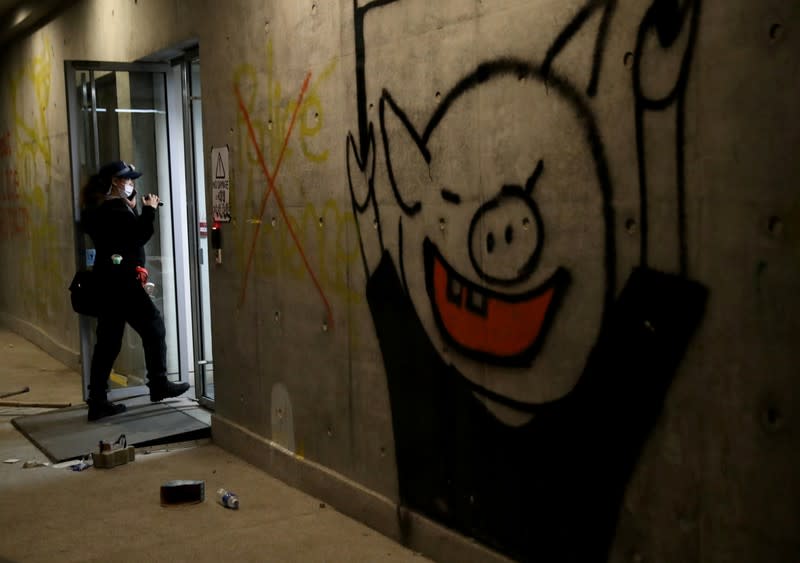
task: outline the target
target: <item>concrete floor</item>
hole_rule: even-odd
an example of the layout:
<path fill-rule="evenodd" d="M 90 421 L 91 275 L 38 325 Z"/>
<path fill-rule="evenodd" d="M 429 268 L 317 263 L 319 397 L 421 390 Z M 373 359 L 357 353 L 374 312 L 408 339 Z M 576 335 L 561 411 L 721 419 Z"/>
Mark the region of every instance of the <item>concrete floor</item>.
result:
<path fill-rule="evenodd" d="M 184 561 L 333 562 L 421 562 L 430 561 L 297 490 L 291 488 L 207 441 L 160 446 L 137 452 L 135 462 L 105 470 L 91 468 L 81 472 L 51 467 L 22 468 L 25 461 L 49 461 L 41 452 L 10 424 L 11 418 L 37 410 L 0 405 L 0 562 Z M 30 392 L 0 401 L 82 403 L 79 375 L 15 334 L 0 328 L 0 393 L 30 386 Z M 161 507 L 159 493 L 162 483 L 176 479 L 204 479 L 206 498 L 201 504 Z M 215 491 L 222 486 L 237 492 L 242 505 L 238 511 L 227 510 L 215 502 Z M 10 459 L 20 459 L 15 463 L 1 463 Z"/>

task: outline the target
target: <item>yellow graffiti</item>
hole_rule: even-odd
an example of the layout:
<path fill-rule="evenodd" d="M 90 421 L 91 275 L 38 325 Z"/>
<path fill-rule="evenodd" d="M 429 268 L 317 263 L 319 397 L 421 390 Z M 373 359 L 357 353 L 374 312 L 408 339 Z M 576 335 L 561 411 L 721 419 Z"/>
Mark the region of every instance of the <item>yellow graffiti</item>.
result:
<path fill-rule="evenodd" d="M 275 163 L 280 153 L 291 116 L 296 106 L 292 91 L 285 100 L 281 82 L 276 79 L 272 42 L 268 41 L 266 48 L 266 71 L 263 85 L 258 78 L 258 72 L 252 64 L 244 63 L 234 68 L 233 79 L 250 111 L 251 123 L 256 136 L 256 140 L 270 166 Z M 311 83 L 298 111 L 299 128 L 297 133 L 302 153 L 307 160 L 314 163 L 323 163 L 330 157 L 328 149 L 314 151 L 311 140 L 322 131 L 324 114 L 319 88 L 330 76 L 337 64 L 334 58 Z M 263 187 L 263 177 L 256 152 L 249 141 L 244 117 L 240 114 L 236 116 L 238 134 L 235 154 L 238 155 L 236 170 L 246 175 L 237 179 L 237 187 L 246 189 L 243 194 L 247 215 L 255 215 L 252 209 L 261 198 Z M 295 152 L 290 142 L 283 157 L 287 162 L 291 160 Z M 235 198 L 237 190 L 230 194 Z"/>
<path fill-rule="evenodd" d="M 300 123 L 300 141 L 302 150 L 307 159 L 318 163 L 326 161 L 329 155 L 329 150 L 326 149 L 319 153 L 313 153 L 308 145 L 308 139 L 316 135 L 321 131 L 323 124 L 323 115 L 322 106 L 317 85 L 326 81 L 334 69 L 336 60 L 332 60 L 321 73 L 316 81 L 312 83 L 303 101 L 299 115 Z M 291 107 L 290 112 L 294 109 Z"/>
<path fill-rule="evenodd" d="M 16 223 L 13 230 L 4 233 L 4 238 L 14 243 L 13 254 L 8 248 L 10 258 L 16 257 L 15 286 L 19 289 L 18 300 L 25 315 L 37 315 L 36 321 L 47 319 L 53 312 L 53 296 L 62 294 L 66 276 L 61 267 L 63 253 L 53 249 L 61 238 L 55 226 L 64 209 L 53 204 L 52 183 L 52 153 L 47 115 L 48 104 L 50 100 L 53 59 L 50 41 L 44 37 L 42 49 L 10 76 L 8 83 L 11 103 L 12 129 L 7 133 L 3 156 L 3 215 L 14 215 Z M 66 300 L 57 307 L 66 309 Z M 18 260 L 24 254 L 29 260 Z"/>
<path fill-rule="evenodd" d="M 231 231 L 239 263 L 245 264 L 247 256 L 247 237 L 253 230 L 244 227 L 264 221 L 252 271 L 257 276 L 274 276 L 279 274 L 297 280 L 308 279 L 309 274 L 303 264 L 301 255 L 280 215 L 258 218 L 259 203 L 267 186 L 257 155 L 248 136 L 248 129 L 243 114 L 237 116 L 237 133 L 235 149 L 235 189 L 231 192 L 232 205 L 244 215 L 241 225 L 233 224 Z M 304 208 L 290 207 L 286 211 L 301 248 L 310 260 L 323 288 L 349 303 L 361 303 L 361 297 L 348 286 L 348 269 L 359 260 L 358 249 L 350 251 L 347 242 L 347 226 L 355 226 L 351 210 L 341 210 L 335 201 L 329 200 L 318 210 L 313 203 L 307 203 Z M 297 106 L 293 90 L 285 91 L 276 74 L 272 42 L 266 44 L 265 73 L 261 76 L 254 65 L 247 63 L 238 65 L 233 71 L 233 80 L 250 114 L 250 123 L 270 171 L 279 157 L 291 116 Z M 317 136 L 322 132 L 324 124 L 324 106 L 319 88 L 330 77 L 337 63 L 333 59 L 312 81 L 298 109 L 298 126 L 284 154 L 284 166 L 299 154 L 292 144 L 299 142 L 301 157 L 314 165 L 328 161 L 329 149 L 318 146 Z M 276 184 L 277 195 L 283 198 L 286 191 Z"/>
<path fill-rule="evenodd" d="M 340 298 L 350 303 L 361 303 L 361 296 L 348 285 L 348 272 L 352 264 L 360 266 L 358 246 L 349 251 L 347 240 L 348 227 L 353 234 L 355 227 L 354 217 L 350 211 L 343 212 L 336 201 L 330 199 L 319 209 L 312 203 L 307 203 L 301 212 L 291 209 L 287 210 L 294 231 L 307 254 L 316 258 L 315 266 L 317 275 L 322 285 Z M 283 276 L 299 281 L 307 279 L 308 275 L 294 243 L 279 215 L 268 219 L 264 218 L 268 223 L 259 242 L 259 253 L 264 259 L 258 261 L 256 267 L 259 274 L 266 275 L 275 275 L 280 272 Z"/>

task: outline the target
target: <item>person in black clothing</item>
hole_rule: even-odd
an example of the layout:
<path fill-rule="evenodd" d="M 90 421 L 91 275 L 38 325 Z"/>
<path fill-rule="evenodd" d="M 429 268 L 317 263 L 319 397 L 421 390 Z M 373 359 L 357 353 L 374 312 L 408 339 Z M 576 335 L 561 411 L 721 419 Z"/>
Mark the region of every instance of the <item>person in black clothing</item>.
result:
<path fill-rule="evenodd" d="M 159 196 L 151 194 L 142 198 L 143 207 L 140 215 L 136 210 L 136 193 L 133 181 L 141 176 L 132 164 L 121 161 L 114 161 L 103 166 L 84 188 L 82 206 L 82 228 L 91 237 L 96 249 L 94 270 L 98 279 L 101 306 L 96 329 L 96 343 L 91 363 L 88 404 L 88 420 L 94 420 L 126 411 L 126 405 L 108 402 L 107 395 L 109 375 L 121 348 L 124 329 L 126 322 L 140 335 L 144 349 L 150 400 L 155 402 L 182 394 L 189 388 L 189 384 L 169 382 L 166 373 L 166 346 L 164 321 L 159 311 L 144 288 L 147 277 L 144 246 L 154 232 L 154 222 L 159 204 Z"/>

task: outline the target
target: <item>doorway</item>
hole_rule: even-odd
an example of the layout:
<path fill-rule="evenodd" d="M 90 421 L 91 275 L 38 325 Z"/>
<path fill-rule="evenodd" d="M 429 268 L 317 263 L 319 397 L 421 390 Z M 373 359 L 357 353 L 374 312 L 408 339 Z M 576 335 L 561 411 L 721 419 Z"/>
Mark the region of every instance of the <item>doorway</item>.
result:
<path fill-rule="evenodd" d="M 213 408 L 214 392 L 208 267 L 209 263 L 206 217 L 199 51 L 195 48 L 182 51 L 163 62 L 114 63 L 89 61 L 66 61 L 65 66 L 67 93 L 75 227 L 76 266 L 81 269 L 92 269 L 94 256 L 91 240 L 80 229 L 80 189 L 102 164 L 116 159 L 133 163 L 143 175 L 137 181 L 136 189 L 139 195 L 156 193 L 165 204 L 159 211 L 155 233 L 146 246 L 148 272 L 156 288 L 151 296 L 164 317 L 167 334 L 167 357 L 168 379 L 175 381 L 188 381 L 194 388 L 195 397 L 205 406 Z M 110 375 L 109 400 L 119 400 L 147 393 L 144 356 L 139 336 L 126 326 L 121 352 Z M 80 316 L 80 334 L 84 399 L 88 396 L 89 368 L 94 345 L 96 319 Z"/>

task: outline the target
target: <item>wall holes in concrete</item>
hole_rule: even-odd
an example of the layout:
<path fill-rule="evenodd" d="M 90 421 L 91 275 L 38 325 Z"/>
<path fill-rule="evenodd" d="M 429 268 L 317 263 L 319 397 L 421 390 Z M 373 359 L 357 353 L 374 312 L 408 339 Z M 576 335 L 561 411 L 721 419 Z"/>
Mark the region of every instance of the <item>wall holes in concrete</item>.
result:
<path fill-rule="evenodd" d="M 435 99 L 437 102 L 439 101 L 441 97 L 441 94 L 438 90 L 435 94 Z"/>
<path fill-rule="evenodd" d="M 369 103 L 369 110 L 373 110 L 374 106 L 374 103 Z"/>
<path fill-rule="evenodd" d="M 439 228 L 442 233 L 445 229 L 446 221 L 444 218 L 439 218 Z"/>
<path fill-rule="evenodd" d="M 327 321 L 323 321 L 322 326 L 322 331 L 324 332 L 328 332 L 328 326 Z"/>
<path fill-rule="evenodd" d="M 769 433 L 776 432 L 783 427 L 784 419 L 779 409 L 774 406 L 768 406 L 762 413 L 761 420 L 763 428 Z"/>
<path fill-rule="evenodd" d="M 280 312 L 275 310 L 274 317 L 275 322 L 279 322 L 280 320 Z"/>
<path fill-rule="evenodd" d="M 381 457 L 385 457 L 386 453 L 386 449 L 385 447 L 381 447 L 380 450 L 380 455 Z"/>
<path fill-rule="evenodd" d="M 271 225 L 273 228 L 277 226 L 277 221 L 276 217 L 273 216 L 271 220 Z"/>
<path fill-rule="evenodd" d="M 273 127 L 273 123 L 272 120 L 268 120 L 267 127 L 269 131 L 271 131 Z"/>
<path fill-rule="evenodd" d="M 635 235 L 637 231 L 637 224 L 636 220 L 632 218 L 628 218 L 625 222 L 625 228 L 626 232 L 630 235 Z"/>
<path fill-rule="evenodd" d="M 270 22 L 268 21 L 266 21 L 264 25 L 264 27 L 265 33 L 269 33 L 270 27 Z"/>
<path fill-rule="evenodd" d="M 623 58 L 623 62 L 625 67 L 628 68 L 632 68 L 634 59 L 634 57 L 633 53 L 629 51 L 630 52 L 626 52 Z"/>
<path fill-rule="evenodd" d="M 317 5 L 316 3 L 312 3 L 311 10 L 312 15 L 315 15 L 317 11 Z"/>
<path fill-rule="evenodd" d="M 334 436 L 333 435 L 332 428 L 329 426 L 327 429 L 327 435 L 330 437 Z"/>
<path fill-rule="evenodd" d="M 378 227 L 379 225 L 377 220 L 374 220 L 373 223 L 373 228 L 376 230 L 378 230 Z"/>
<path fill-rule="evenodd" d="M 318 221 L 320 229 L 321 228 L 324 226 L 324 221 L 323 217 L 319 217 Z"/>
<path fill-rule="evenodd" d="M 529 229 L 530 225 L 530 220 L 528 217 L 524 217 L 522 221 L 523 230 L 527 231 Z"/>
<path fill-rule="evenodd" d="M 775 216 L 771 216 L 768 220 L 767 225 L 768 232 L 771 237 L 776 238 L 780 238 L 783 234 L 784 226 L 782 221 L 779 217 Z"/>
<path fill-rule="evenodd" d="M 290 397 L 287 387 L 282 383 L 275 383 L 272 387 L 270 401 L 270 409 L 272 440 L 293 452 L 296 451 L 293 423 L 293 411 Z"/>
<path fill-rule="evenodd" d="M 769 33 L 769 37 L 771 42 L 776 42 L 782 38 L 784 31 L 784 27 L 780 24 L 776 23 L 770 26 Z"/>

